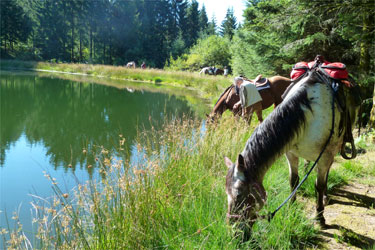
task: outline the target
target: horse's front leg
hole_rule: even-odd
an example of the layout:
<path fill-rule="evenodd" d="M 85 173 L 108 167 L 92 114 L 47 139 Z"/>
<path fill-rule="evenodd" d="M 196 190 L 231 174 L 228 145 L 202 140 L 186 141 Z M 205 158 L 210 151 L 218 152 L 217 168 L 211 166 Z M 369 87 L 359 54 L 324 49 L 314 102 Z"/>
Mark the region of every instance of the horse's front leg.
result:
<path fill-rule="evenodd" d="M 317 213 L 317 218 L 322 226 L 325 226 L 325 219 L 323 214 L 324 212 L 324 207 L 326 204 L 328 200 L 327 195 L 327 184 L 329 169 L 333 162 L 333 156 L 327 156 L 329 157 L 325 157 L 320 160 L 317 166 L 317 178 L 315 183 L 315 187 L 317 192 L 317 205 L 316 209 Z"/>
<path fill-rule="evenodd" d="M 291 191 L 292 191 L 296 188 L 299 183 L 298 166 L 298 157 L 292 153 L 287 151 L 286 156 L 288 162 L 289 170 L 289 178 Z M 294 196 L 291 200 L 293 203 L 296 199 L 296 196 Z"/>

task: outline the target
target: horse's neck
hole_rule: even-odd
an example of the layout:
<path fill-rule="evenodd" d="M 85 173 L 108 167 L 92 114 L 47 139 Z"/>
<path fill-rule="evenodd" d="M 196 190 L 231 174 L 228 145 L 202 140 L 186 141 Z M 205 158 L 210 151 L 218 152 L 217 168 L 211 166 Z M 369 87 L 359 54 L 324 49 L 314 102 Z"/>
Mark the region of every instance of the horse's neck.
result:
<path fill-rule="evenodd" d="M 297 88 L 289 93 L 293 95 L 288 97 L 255 129 L 252 135 L 246 144 L 245 148 L 242 153 L 245 160 L 245 164 L 248 170 L 250 176 L 252 176 L 258 180 L 262 181 L 264 176 L 274 162 L 281 156 L 292 148 L 304 138 L 306 134 L 306 131 L 311 129 L 309 125 L 315 111 L 312 110 L 312 104 L 308 98 L 309 94 L 306 88 Z M 320 100 L 319 96 L 315 100 Z M 314 93 L 313 89 L 310 93 Z M 320 91 L 316 91 L 318 95 Z"/>
<path fill-rule="evenodd" d="M 226 108 L 226 100 L 231 91 L 232 88 L 230 87 L 228 87 L 225 92 L 221 95 L 219 99 L 215 105 L 211 113 L 211 115 L 215 115 L 216 114 L 222 115 Z"/>

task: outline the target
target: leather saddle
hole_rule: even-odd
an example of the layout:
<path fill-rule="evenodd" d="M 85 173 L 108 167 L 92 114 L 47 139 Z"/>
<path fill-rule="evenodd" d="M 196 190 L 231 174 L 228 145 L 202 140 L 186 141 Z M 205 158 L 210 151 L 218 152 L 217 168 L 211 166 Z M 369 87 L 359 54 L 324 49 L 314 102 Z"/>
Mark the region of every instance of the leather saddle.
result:
<path fill-rule="evenodd" d="M 248 79 L 248 81 L 255 85 L 258 90 L 260 90 L 270 88 L 270 84 L 268 79 L 267 78 L 263 78 L 262 75 L 259 75 L 253 80 Z"/>

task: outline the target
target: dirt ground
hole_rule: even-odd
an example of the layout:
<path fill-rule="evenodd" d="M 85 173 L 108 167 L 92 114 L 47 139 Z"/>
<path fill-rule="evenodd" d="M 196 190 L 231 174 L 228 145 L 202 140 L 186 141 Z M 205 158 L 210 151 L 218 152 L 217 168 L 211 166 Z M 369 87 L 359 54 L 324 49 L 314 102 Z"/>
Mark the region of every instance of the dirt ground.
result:
<path fill-rule="evenodd" d="M 375 176 L 371 176 L 350 182 L 348 185 L 329 191 L 329 196 L 330 200 L 324 211 L 327 227 L 320 229 L 319 236 L 320 243 L 318 247 L 320 249 L 375 249 Z M 375 164 L 375 151 L 371 151 L 360 155 L 354 160 L 363 163 L 365 167 L 371 164 Z M 310 205 L 312 210 L 315 210 L 315 203 Z"/>

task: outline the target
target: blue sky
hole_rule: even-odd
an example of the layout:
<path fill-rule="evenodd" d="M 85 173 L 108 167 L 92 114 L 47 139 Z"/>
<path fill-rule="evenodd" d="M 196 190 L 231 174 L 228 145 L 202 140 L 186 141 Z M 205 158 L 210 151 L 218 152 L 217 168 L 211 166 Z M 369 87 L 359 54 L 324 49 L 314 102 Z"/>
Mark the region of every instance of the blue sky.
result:
<path fill-rule="evenodd" d="M 209 20 L 211 20 L 213 14 L 215 14 L 217 25 L 220 26 L 222 22 L 225 17 L 228 7 L 229 8 L 233 7 L 234 13 L 237 19 L 237 22 L 242 22 L 243 20 L 242 14 L 244 10 L 246 7 L 246 0 L 197 0 L 199 4 L 199 8 L 201 8 L 204 3 Z"/>

